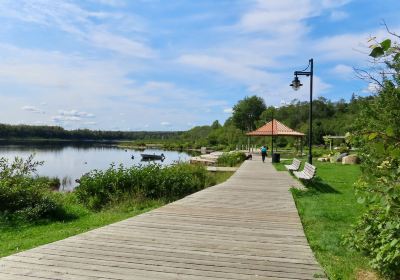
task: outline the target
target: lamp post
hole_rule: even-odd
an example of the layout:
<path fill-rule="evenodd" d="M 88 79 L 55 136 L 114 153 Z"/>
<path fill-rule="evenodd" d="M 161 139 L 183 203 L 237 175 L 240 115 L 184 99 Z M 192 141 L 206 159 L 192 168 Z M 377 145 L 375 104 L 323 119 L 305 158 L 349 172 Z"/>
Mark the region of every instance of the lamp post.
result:
<path fill-rule="evenodd" d="M 300 71 L 295 71 L 294 74 L 295 75 L 294 79 L 290 85 L 293 89 L 297 91 L 302 85 L 298 77 L 299 76 L 305 76 L 310 77 L 310 90 L 309 121 L 309 140 L 309 148 L 308 163 L 312 164 L 312 107 L 313 85 L 313 61 L 312 57 L 309 61 L 309 65 L 304 70 Z"/>

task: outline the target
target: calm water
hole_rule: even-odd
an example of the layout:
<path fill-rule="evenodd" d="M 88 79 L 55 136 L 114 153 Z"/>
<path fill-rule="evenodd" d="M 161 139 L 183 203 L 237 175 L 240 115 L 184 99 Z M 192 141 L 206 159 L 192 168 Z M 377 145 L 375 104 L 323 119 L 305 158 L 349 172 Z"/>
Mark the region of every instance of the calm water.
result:
<path fill-rule="evenodd" d="M 94 169 L 98 169 L 102 170 L 107 169 L 112 162 L 117 165 L 122 164 L 127 167 L 140 164 L 145 165 L 150 163 L 141 161 L 141 153 L 152 154 L 159 154 L 163 153 L 165 156 L 165 161 L 155 161 L 165 166 L 178 161 L 187 161 L 190 157 L 187 153 L 174 151 L 168 151 L 153 149 L 140 150 L 123 149 L 107 145 L 40 145 L 36 146 L 20 145 L 7 145 L 5 146 L 0 146 L 0 157 L 4 157 L 12 160 L 16 157 L 27 158 L 30 154 L 35 154 L 35 160 L 40 161 L 44 161 L 44 165 L 38 168 L 38 175 L 53 177 L 58 177 L 62 183 L 60 190 L 66 191 L 71 190 L 76 186 L 75 179 L 79 178 L 84 174 Z"/>

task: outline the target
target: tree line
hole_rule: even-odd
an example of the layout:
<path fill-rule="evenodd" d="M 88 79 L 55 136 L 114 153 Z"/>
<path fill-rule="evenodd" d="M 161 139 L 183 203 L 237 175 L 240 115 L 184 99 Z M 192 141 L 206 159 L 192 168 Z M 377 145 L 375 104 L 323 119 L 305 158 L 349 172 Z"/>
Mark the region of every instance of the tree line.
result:
<path fill-rule="evenodd" d="M 157 139 L 162 140 L 167 139 L 176 138 L 183 132 L 175 131 L 172 132 L 168 131 L 107 131 L 83 129 L 71 130 L 67 130 L 58 126 L 43 126 L 21 125 L 0 124 L 0 139 L 30 139 L 34 138 L 41 139 L 51 139 L 74 140 L 150 140 Z"/>
<path fill-rule="evenodd" d="M 278 120 L 289 127 L 295 130 L 306 134 L 304 143 L 308 142 L 309 116 L 309 102 L 305 101 L 293 100 L 288 104 L 279 107 L 267 106 L 262 98 L 257 96 L 249 96 L 239 101 L 233 108 L 232 116 L 227 119 L 224 124 L 220 124 L 217 120 L 210 125 L 195 127 L 179 135 L 179 140 L 187 145 L 192 145 L 196 147 L 205 146 L 223 149 L 233 149 L 238 145 L 247 145 L 247 140 L 246 132 L 253 130 L 272 120 L 272 117 Z M 324 144 L 323 136 L 328 135 L 343 135 L 354 130 L 354 121 L 365 106 L 375 98 L 374 96 L 362 97 L 353 94 L 349 101 L 342 99 L 338 101 L 332 101 L 323 97 L 320 97 L 313 101 L 313 129 L 312 142 L 317 145 Z M 278 145 L 282 147 L 293 144 L 294 139 L 289 137 L 280 137 L 276 140 Z M 252 143 L 261 143 L 265 140 L 263 136 L 258 138 L 252 139 Z"/>

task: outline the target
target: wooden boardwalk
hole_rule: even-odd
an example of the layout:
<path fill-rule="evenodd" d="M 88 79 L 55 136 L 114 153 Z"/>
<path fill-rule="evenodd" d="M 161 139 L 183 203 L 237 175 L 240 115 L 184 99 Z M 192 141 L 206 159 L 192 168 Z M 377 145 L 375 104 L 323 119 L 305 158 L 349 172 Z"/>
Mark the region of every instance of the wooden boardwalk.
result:
<path fill-rule="evenodd" d="M 296 183 L 286 172 L 277 172 L 270 163 L 262 163 L 257 157 L 252 161 L 246 161 L 232 177 L 224 183 L 207 189 L 155 210 L 108 226 L 0 259 L 0 279 L 14 280 L 35 279 L 135 279 L 139 280 L 180 279 L 194 280 L 207 279 L 313 279 L 324 275 L 313 255 L 305 237 L 295 205 L 288 187 Z"/>

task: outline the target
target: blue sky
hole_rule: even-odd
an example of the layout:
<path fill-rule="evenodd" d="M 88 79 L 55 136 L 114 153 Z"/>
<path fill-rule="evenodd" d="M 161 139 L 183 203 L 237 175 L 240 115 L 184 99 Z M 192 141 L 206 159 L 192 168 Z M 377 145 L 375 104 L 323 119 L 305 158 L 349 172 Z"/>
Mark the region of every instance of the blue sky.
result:
<path fill-rule="evenodd" d="M 371 1 L 367 0 L 217 0 L 82 0 L 78 1 L 40 0 L 1 0 L 0 6 L 0 96 L 3 105 L 0 114 L 0 123 L 59 125 L 68 129 L 81 128 L 117 130 L 186 130 L 195 125 L 210 124 L 215 118 L 223 122 L 230 116 L 232 106 L 245 97 L 256 94 L 264 98 L 268 105 L 280 106 L 294 99 L 304 100 L 308 98 L 308 80 L 303 79 L 304 87 L 295 93 L 288 85 L 293 78 L 293 71 L 303 69 L 308 63 L 309 58 L 314 57 L 316 74 L 315 94 L 332 100 L 349 99 L 353 92 L 358 95 L 370 94 L 368 84 L 355 77 L 352 67 L 363 68 L 368 66 L 368 40 L 371 36 L 388 37 L 381 22 L 384 20 L 394 32 L 400 28 L 398 17 L 400 2 L 396 0 Z"/>

